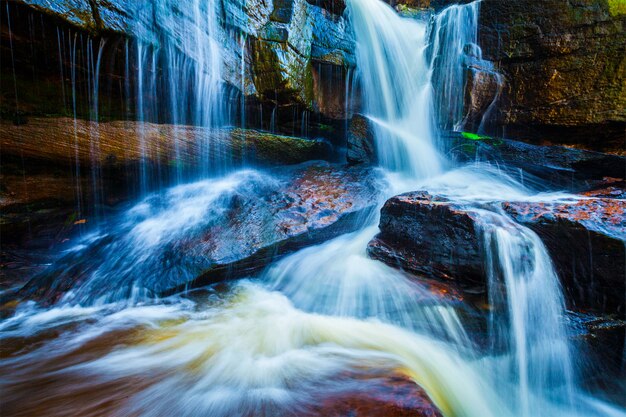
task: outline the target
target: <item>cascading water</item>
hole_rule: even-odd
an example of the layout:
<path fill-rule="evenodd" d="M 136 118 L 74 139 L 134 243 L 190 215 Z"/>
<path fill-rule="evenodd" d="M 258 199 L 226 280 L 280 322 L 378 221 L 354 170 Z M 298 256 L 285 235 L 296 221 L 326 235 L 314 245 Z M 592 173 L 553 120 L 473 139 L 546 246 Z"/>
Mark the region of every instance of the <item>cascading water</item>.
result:
<path fill-rule="evenodd" d="M 161 121 L 160 117 L 175 125 L 194 125 L 204 127 L 215 127 L 225 124 L 221 73 L 222 61 L 219 40 L 222 35 L 217 16 L 217 2 L 193 0 L 181 8 L 176 1 L 160 0 L 137 4 L 133 14 L 133 31 L 141 41 L 137 44 L 136 105 L 138 121 Z M 212 143 L 209 137 L 200 133 L 197 139 L 199 152 L 197 156 L 199 163 L 201 176 L 223 174 L 230 165 L 227 153 L 220 149 L 212 149 L 220 144 Z M 183 161 L 179 152 L 178 138 L 175 138 L 175 155 L 176 177 L 180 180 Z M 145 193 L 150 186 L 145 164 L 142 168 L 142 187 Z M 164 76 L 157 81 L 158 70 L 163 70 Z M 144 143 L 141 151 L 146 152 Z"/>
<path fill-rule="evenodd" d="M 357 57 L 360 80 L 365 94 L 365 107 L 368 115 L 374 123 L 378 158 L 382 167 L 414 177 L 434 176 L 442 171 L 443 161 L 435 146 L 435 133 L 433 126 L 431 72 L 426 54 L 428 28 L 426 23 L 407 19 L 400 19 L 392 9 L 378 1 L 351 2 L 347 5 L 357 41 Z"/>
<path fill-rule="evenodd" d="M 366 102 L 365 111 L 375 127 L 377 149 L 387 187 L 379 201 L 403 191 L 421 189 L 453 199 L 476 214 L 483 231 L 492 312 L 489 339 L 491 349 L 486 352 L 472 344 L 456 306 L 431 296 L 419 281 L 366 257 L 365 245 L 376 233 L 377 215 L 363 220 L 362 230 L 295 253 L 271 265 L 255 283 L 243 281 L 159 300 L 145 297 L 143 283 L 159 278 L 162 256 L 191 235 L 202 235 L 202 227 L 225 217 L 221 209 L 237 195 L 272 189 L 274 177 L 249 170 L 176 187 L 147 197 L 125 213 L 110 235 L 89 235 L 74 251 L 98 252 L 98 260 L 61 302 L 49 308 L 28 304 L 19 306 L 14 316 L 0 322 L 0 338 L 7 353 L 0 362 L 4 377 L 0 383 L 9 414 L 185 416 L 324 415 L 319 406 L 329 397 L 360 390 L 381 375 L 399 375 L 420 384 L 445 417 L 593 417 L 626 415 L 622 410 L 587 397 L 578 386 L 563 320 L 563 300 L 550 259 L 537 235 L 490 207 L 494 193 L 501 199 L 532 199 L 532 191 L 487 165 L 476 164 L 445 171 L 451 165 L 437 148 L 437 127 L 442 108 L 451 109 L 450 120 L 459 121 L 459 74 L 466 45 L 475 42 L 477 3 L 448 8 L 436 17 L 430 29 L 427 23 L 401 18 L 380 0 L 348 0 L 347 5 L 357 41 L 358 70 Z M 148 97 L 157 83 L 152 77 L 159 50 L 167 53 L 173 121 L 209 125 L 219 122 L 219 64 L 215 37 L 203 38 L 212 28 L 211 2 L 195 1 L 189 11 L 193 28 L 182 25 L 170 14 L 172 2 L 159 0 L 145 21 L 162 29 L 157 50 L 147 46 L 141 52 L 140 90 Z M 172 273 L 197 274 L 195 258 Z M 152 102 L 138 105 L 147 120 Z M 28 386 L 40 387 L 47 395 L 33 396 Z M 193 85 L 191 96 L 181 86 Z M 185 113 L 189 106 L 201 113 Z M 193 59 L 181 58 L 180 49 Z"/>

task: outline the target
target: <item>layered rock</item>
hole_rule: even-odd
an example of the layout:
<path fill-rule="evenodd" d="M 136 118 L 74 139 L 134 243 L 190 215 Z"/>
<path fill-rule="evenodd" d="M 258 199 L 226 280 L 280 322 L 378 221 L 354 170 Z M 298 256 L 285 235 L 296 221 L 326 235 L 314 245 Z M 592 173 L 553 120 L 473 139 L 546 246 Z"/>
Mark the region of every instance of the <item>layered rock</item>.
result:
<path fill-rule="evenodd" d="M 580 197 L 580 200 L 555 202 L 514 202 L 494 203 L 492 209 L 501 208 L 514 220 L 529 227 L 541 237 L 551 256 L 566 293 L 569 306 L 581 309 L 589 308 L 601 312 L 624 312 L 624 285 L 626 250 L 626 200 L 617 199 Z M 478 208 L 453 202 L 443 197 L 433 196 L 425 192 L 414 192 L 394 197 L 385 204 L 381 212 L 380 233 L 369 245 L 368 252 L 372 257 L 415 274 L 455 281 L 461 286 L 472 288 L 485 285 L 486 274 L 483 263 L 483 242 Z"/>
<path fill-rule="evenodd" d="M 252 274 L 277 257 L 303 247 L 353 230 L 360 227 L 359 216 L 368 215 L 377 205 L 377 181 L 363 169 L 354 168 L 346 169 L 326 164 L 305 166 L 292 170 L 275 170 L 272 177 L 249 172 L 238 173 L 213 186 L 218 188 L 235 181 L 239 183 L 234 189 L 225 191 L 206 208 L 205 218 L 193 218 L 195 223 L 180 225 L 185 231 L 173 230 L 156 240 L 152 238 L 144 245 L 137 245 L 135 238 L 150 238 L 148 229 L 138 235 L 144 227 L 142 222 L 108 227 L 108 231 L 82 249 L 71 252 L 47 271 L 32 280 L 21 292 L 23 297 L 53 302 L 69 290 L 90 284 L 91 288 L 87 293 L 90 300 L 103 295 L 119 294 L 138 288 L 152 295 L 164 295 L 196 285 L 203 285 Z M 153 195 L 127 214 L 156 211 L 164 206 L 180 204 L 178 192 L 188 195 L 199 195 L 193 210 L 200 210 L 204 201 L 202 190 L 211 184 L 198 183 L 183 186 L 180 190 L 174 189 L 164 195 Z M 162 222 L 164 228 L 169 222 Z"/>
<path fill-rule="evenodd" d="M 605 177 L 623 179 L 625 175 L 626 157 L 560 146 L 541 146 L 510 140 L 462 132 L 447 132 L 442 135 L 449 155 L 459 162 L 488 161 L 523 170 L 520 180 L 525 181 L 524 175 L 532 182 L 536 179 L 540 180 L 542 185 L 547 187 L 564 188 L 574 192 L 585 190 L 602 185 Z M 513 172 L 512 176 L 521 174 Z"/>
<path fill-rule="evenodd" d="M 608 2 L 604 0 L 587 0 L 568 2 L 558 0 L 534 1 L 485 0 L 481 3 L 480 28 L 480 43 L 486 58 L 498 64 L 506 79 L 506 83 L 496 116 L 497 123 L 503 124 L 507 136 L 546 142 L 575 145 L 596 150 L 623 152 L 626 128 L 626 15 L 618 2 Z"/>
<path fill-rule="evenodd" d="M 18 125 L 7 122 L 1 122 L 0 143 L 5 157 L 14 156 L 65 165 L 79 164 L 87 169 L 95 165 L 117 168 L 142 163 L 168 166 L 178 164 L 185 166 L 201 165 L 208 160 L 235 163 L 243 161 L 264 164 L 295 164 L 310 160 L 323 159 L 330 155 L 329 145 L 324 142 L 237 128 L 211 129 L 191 126 L 130 122 L 94 122 L 64 118 L 30 118 L 26 124 Z"/>

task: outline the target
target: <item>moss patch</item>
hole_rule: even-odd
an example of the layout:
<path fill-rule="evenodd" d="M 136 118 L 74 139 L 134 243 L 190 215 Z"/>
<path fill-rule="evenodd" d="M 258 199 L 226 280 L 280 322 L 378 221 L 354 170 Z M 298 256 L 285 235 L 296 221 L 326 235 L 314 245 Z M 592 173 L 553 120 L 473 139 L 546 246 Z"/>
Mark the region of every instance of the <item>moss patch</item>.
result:
<path fill-rule="evenodd" d="M 625 15 L 626 15 L 626 0 L 608 0 L 609 10 L 609 11 L 612 16 Z"/>

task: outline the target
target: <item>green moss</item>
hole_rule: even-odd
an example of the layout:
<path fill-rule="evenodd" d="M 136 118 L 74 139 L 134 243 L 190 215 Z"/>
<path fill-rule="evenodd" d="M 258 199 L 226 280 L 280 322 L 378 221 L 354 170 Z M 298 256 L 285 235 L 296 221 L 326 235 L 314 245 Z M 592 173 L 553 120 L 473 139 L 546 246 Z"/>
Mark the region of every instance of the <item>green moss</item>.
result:
<path fill-rule="evenodd" d="M 474 133 L 466 132 L 462 132 L 461 134 L 463 138 L 471 140 L 481 140 L 490 139 L 490 137 L 486 136 L 482 136 Z"/>
<path fill-rule="evenodd" d="M 626 0 L 608 0 L 609 10 L 609 11 L 612 16 L 625 15 L 626 15 Z"/>

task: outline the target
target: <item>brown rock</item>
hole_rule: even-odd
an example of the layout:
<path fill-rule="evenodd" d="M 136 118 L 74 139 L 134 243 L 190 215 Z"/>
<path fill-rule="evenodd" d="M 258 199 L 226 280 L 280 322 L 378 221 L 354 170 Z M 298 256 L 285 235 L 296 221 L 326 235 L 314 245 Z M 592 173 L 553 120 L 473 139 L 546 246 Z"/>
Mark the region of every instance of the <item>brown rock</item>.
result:
<path fill-rule="evenodd" d="M 575 145 L 594 150 L 623 152 L 626 136 L 626 15 L 611 7 L 606 0 L 584 0 L 576 1 L 546 0 L 539 2 L 532 0 L 486 0 L 481 3 L 480 28 L 480 43 L 486 58 L 497 63 L 508 81 L 498 108 L 498 122 L 505 125 L 506 136 L 532 139 L 536 142 Z"/>
<path fill-rule="evenodd" d="M 570 307 L 580 309 L 591 309 L 597 312 L 624 314 L 625 304 L 626 216 L 626 200 L 618 199 L 585 197 L 571 202 L 509 202 L 501 203 L 502 208 L 516 221 L 535 231 L 547 247 L 565 291 L 566 298 Z M 472 209 L 424 192 L 415 192 L 397 196 L 389 200 L 382 209 L 380 226 L 381 232 L 369 245 L 368 252 L 373 258 L 415 274 L 441 279 L 452 280 L 461 286 L 484 285 L 486 278 L 482 263 L 482 241 L 476 215 Z"/>

